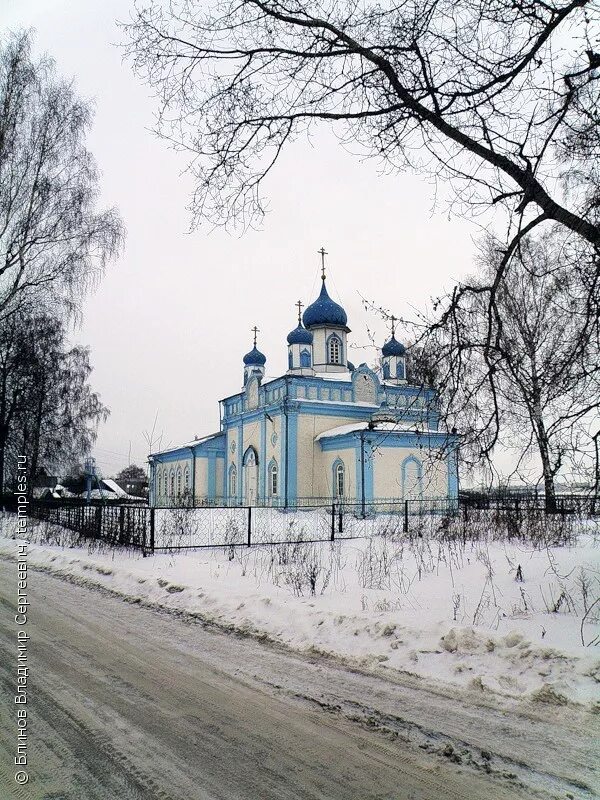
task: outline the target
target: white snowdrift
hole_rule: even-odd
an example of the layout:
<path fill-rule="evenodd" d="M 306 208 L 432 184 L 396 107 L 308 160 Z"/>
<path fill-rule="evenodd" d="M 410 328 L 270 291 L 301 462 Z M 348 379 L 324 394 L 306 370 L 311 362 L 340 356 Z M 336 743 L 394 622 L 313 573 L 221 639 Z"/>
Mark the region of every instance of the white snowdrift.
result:
<path fill-rule="evenodd" d="M 598 539 L 591 533 L 579 536 L 576 546 L 537 548 L 511 543 L 486 542 L 468 543 L 372 539 L 310 545 L 217 549 L 142 557 L 140 553 L 29 543 L 28 563 L 99 585 L 130 598 L 188 612 L 224 627 L 273 640 L 298 650 L 329 653 L 361 668 L 408 673 L 439 687 L 452 686 L 476 693 L 495 693 L 529 702 L 578 703 L 591 708 L 599 696 L 600 666 L 598 646 L 594 646 L 600 604 L 595 605 L 582 628 L 582 616 L 599 594 Z M 14 558 L 17 553 L 14 519 L 0 518 L 0 556 Z M 74 534 L 61 530 L 62 541 L 70 542 Z M 523 581 L 515 580 L 520 565 Z M 33 541 L 42 527 L 32 529 Z"/>

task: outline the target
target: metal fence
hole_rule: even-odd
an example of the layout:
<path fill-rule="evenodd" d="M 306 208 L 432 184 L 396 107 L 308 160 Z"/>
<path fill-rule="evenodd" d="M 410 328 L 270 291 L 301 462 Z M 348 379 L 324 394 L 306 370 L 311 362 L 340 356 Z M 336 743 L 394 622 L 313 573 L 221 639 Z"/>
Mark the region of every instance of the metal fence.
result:
<path fill-rule="evenodd" d="M 52 502 L 32 502 L 29 507 L 31 516 L 48 523 L 57 525 L 80 534 L 82 538 L 102 541 L 112 546 L 132 547 L 147 552 L 152 552 L 153 518 L 148 507 L 120 505 L 76 505 L 72 503 L 63 505 Z"/>
<path fill-rule="evenodd" d="M 138 548 L 145 554 L 157 551 L 172 551 L 220 546 L 228 547 L 323 541 L 368 537 L 376 535 L 455 536 L 474 538 L 493 530 L 506 537 L 525 537 L 535 530 L 555 531 L 559 537 L 575 523 L 600 513 L 600 502 L 579 496 L 559 496 L 551 515 L 542 498 L 479 496 L 477 498 L 392 500 L 361 502 L 338 502 L 320 505 L 298 505 L 286 508 L 271 506 L 177 506 L 154 508 L 145 506 L 81 505 L 33 502 L 30 507 L 33 516 L 76 532 L 86 539 L 100 540 L 110 545 Z"/>

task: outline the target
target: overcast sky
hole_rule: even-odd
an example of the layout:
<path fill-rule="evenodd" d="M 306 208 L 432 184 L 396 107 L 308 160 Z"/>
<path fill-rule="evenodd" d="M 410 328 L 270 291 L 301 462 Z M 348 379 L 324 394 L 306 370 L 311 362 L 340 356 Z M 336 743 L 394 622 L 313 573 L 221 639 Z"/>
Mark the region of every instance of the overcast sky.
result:
<path fill-rule="evenodd" d="M 319 249 L 323 244 L 328 252 L 329 293 L 346 308 L 352 333 L 348 340 L 359 347 L 368 345 L 367 326 L 376 331 L 380 345 L 386 337 L 385 324 L 363 310 L 360 295 L 392 309 L 397 316 L 407 315 L 472 270 L 476 226 L 448 215 L 443 202 L 443 187 L 437 187 L 438 207 L 434 208 L 435 186 L 412 174 L 381 176 L 374 161 L 363 162 L 341 148 L 327 130 L 289 150 L 267 184 L 270 211 L 261 230 L 238 235 L 203 228 L 190 234 L 186 206 L 192 185 L 182 173 L 186 163 L 150 132 L 157 103 L 134 76 L 117 46 L 123 37 L 115 22 L 130 18 L 131 0 L 74 3 L 70 0 L 0 0 L 5 28 L 34 27 L 37 51 L 52 55 L 62 76 L 74 79 L 79 95 L 95 100 L 96 118 L 88 143 L 101 169 L 102 205 L 119 207 L 127 229 L 126 248 L 83 307 L 84 321 L 74 333 L 74 341 L 91 346 L 92 382 L 112 414 L 100 431 L 95 456 L 104 476 L 112 475 L 131 460 L 143 464 L 148 453 L 143 431 L 151 431 L 155 417 L 164 448 L 219 429 L 218 400 L 241 389 L 243 356 L 251 347 L 251 326 L 259 325 L 259 347 L 267 357 L 267 375 L 280 375 L 287 369 L 286 335 L 295 325 L 297 299 L 309 304 L 318 291 Z M 374 350 L 362 350 L 349 354 L 354 364 L 374 360 Z"/>

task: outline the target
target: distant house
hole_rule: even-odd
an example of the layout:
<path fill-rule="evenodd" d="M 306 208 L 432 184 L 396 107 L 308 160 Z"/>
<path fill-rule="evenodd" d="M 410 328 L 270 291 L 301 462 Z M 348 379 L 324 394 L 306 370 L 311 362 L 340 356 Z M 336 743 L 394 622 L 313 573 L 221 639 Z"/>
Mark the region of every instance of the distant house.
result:
<path fill-rule="evenodd" d="M 147 499 L 148 495 L 148 483 L 147 479 L 123 478 L 125 479 L 115 479 L 115 483 L 125 492 L 129 495 L 140 498 Z"/>
<path fill-rule="evenodd" d="M 58 477 L 43 474 L 36 477 L 33 482 L 32 493 L 34 498 L 39 499 L 43 499 L 49 496 L 51 496 L 54 489 L 58 483 Z"/>
<path fill-rule="evenodd" d="M 123 488 L 118 482 L 113 479 L 107 478 L 99 478 L 98 483 L 94 482 L 90 495 L 90 499 L 96 500 L 115 501 L 122 501 L 133 500 L 138 501 L 143 498 L 131 494 Z M 87 498 L 87 490 L 85 490 L 78 495 L 82 498 Z"/>
<path fill-rule="evenodd" d="M 70 481 L 68 488 L 61 484 L 58 478 L 44 479 L 44 483 L 48 485 L 34 487 L 33 494 L 34 498 L 41 500 L 80 499 L 87 499 L 87 490 L 84 484 L 84 480 Z M 130 493 L 124 489 L 113 479 L 99 478 L 97 483 L 95 479 L 90 493 L 90 500 L 103 500 L 107 502 L 139 501 L 144 498 L 136 494 Z"/>

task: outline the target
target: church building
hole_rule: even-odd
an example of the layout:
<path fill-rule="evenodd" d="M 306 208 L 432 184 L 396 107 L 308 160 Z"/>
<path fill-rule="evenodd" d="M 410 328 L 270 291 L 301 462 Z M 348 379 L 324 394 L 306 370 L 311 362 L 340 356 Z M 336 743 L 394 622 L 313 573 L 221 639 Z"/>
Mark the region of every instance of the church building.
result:
<path fill-rule="evenodd" d="M 299 300 L 297 325 L 287 336 L 288 370 L 279 377 L 266 379 L 266 357 L 258 348 L 256 327 L 252 349 L 243 357 L 243 389 L 220 401 L 220 431 L 180 446 L 150 455 L 150 503 L 158 507 L 193 501 L 196 505 L 274 505 L 284 507 L 340 501 L 367 505 L 374 502 L 394 502 L 405 499 L 442 499 L 458 497 L 457 451 L 458 436 L 440 431 L 435 392 L 429 388 L 407 383 L 405 347 L 396 339 L 393 317 L 391 336 L 381 349 L 380 369 L 374 370 L 362 362 L 357 368 L 348 360 L 348 322 L 345 310 L 328 295 L 323 262 L 320 295 L 302 314 Z"/>

